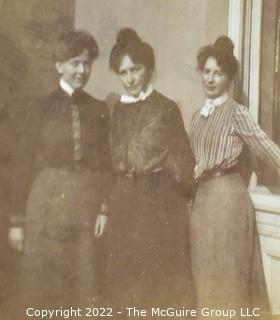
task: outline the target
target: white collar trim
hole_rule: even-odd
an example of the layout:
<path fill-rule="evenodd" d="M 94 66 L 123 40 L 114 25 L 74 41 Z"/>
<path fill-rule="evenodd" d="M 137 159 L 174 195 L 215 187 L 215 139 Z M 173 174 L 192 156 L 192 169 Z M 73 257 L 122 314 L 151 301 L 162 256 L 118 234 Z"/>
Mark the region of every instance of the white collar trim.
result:
<path fill-rule="evenodd" d="M 72 94 L 73 96 L 74 90 L 64 79 L 60 79 L 59 86 L 60 84 L 61 89 L 67 93 L 71 98 Z"/>
<path fill-rule="evenodd" d="M 149 97 L 153 91 L 154 90 L 151 84 L 150 84 L 145 92 L 141 91 L 141 92 L 138 97 L 134 98 L 136 97 L 125 95 L 126 94 L 121 95 L 120 101 L 123 103 L 127 104 L 131 103 L 135 103 L 139 101 L 143 101 L 147 99 L 147 97 Z"/>
<path fill-rule="evenodd" d="M 214 108 L 223 104 L 226 102 L 229 96 L 227 92 L 221 96 L 214 99 L 206 99 L 204 105 L 201 109 L 200 114 L 207 118 L 210 114 L 211 115 L 214 110 Z"/>

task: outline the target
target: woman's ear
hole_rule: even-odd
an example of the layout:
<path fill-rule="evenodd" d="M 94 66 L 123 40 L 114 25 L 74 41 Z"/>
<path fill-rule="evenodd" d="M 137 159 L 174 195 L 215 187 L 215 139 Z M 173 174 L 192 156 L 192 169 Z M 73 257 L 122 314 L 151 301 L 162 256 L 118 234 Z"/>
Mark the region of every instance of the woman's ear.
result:
<path fill-rule="evenodd" d="M 62 63 L 60 62 L 56 62 L 55 65 L 56 69 L 59 74 L 60 74 L 64 73 L 62 71 Z"/>

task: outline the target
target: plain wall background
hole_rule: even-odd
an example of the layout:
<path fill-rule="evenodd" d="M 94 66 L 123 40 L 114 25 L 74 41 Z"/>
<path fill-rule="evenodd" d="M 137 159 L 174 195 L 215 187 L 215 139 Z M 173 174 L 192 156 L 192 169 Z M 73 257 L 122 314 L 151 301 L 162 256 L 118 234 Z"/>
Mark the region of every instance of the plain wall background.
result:
<path fill-rule="evenodd" d="M 52 61 L 52 50 L 58 35 L 64 30 L 68 30 L 73 27 L 74 22 L 75 4 L 75 0 L 49 0 L 45 1 L 37 0 L 0 0 L 0 54 L 1 64 L 0 71 L 2 79 L 10 79 L 11 83 L 11 87 L 10 91 L 7 95 L 7 99 L 30 97 L 42 96 L 57 87 L 57 73 Z M 3 85 L 1 85 L 1 97 L 3 100 Z M 1 37 L 5 38 L 1 42 Z"/>
<path fill-rule="evenodd" d="M 200 83 L 200 77 L 196 69 L 196 58 L 197 50 L 202 46 L 214 42 L 217 37 L 223 34 L 227 34 L 228 12 L 228 0 L 77 0 L 75 12 L 75 27 L 83 29 L 87 29 L 95 36 L 100 48 L 100 55 L 93 65 L 92 75 L 86 89 L 91 94 L 104 100 L 109 92 L 122 92 L 117 76 L 109 70 L 108 63 L 110 51 L 115 42 L 117 31 L 122 27 L 133 27 L 142 39 L 152 45 L 155 52 L 157 72 L 154 81 L 154 87 L 178 103 L 181 109 L 187 130 L 188 132 L 191 116 L 194 111 L 200 107 L 204 99 Z"/>

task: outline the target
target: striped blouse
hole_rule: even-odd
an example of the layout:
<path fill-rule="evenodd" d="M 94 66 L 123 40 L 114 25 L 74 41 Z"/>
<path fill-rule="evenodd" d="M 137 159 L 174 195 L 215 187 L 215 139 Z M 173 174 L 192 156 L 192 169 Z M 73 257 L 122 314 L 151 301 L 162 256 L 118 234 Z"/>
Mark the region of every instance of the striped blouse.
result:
<path fill-rule="evenodd" d="M 190 137 L 191 145 L 196 161 L 195 173 L 194 174 L 195 178 L 201 177 L 206 170 L 221 170 L 229 168 L 237 164 L 239 155 L 241 154 L 244 143 L 248 146 L 251 152 L 271 165 L 278 170 L 280 169 L 280 150 L 278 146 L 270 140 L 266 134 L 254 121 L 247 108 L 239 104 L 229 97 L 225 103 L 214 108 L 212 114 L 207 117 L 201 115 L 199 110 L 194 114 L 191 125 Z"/>

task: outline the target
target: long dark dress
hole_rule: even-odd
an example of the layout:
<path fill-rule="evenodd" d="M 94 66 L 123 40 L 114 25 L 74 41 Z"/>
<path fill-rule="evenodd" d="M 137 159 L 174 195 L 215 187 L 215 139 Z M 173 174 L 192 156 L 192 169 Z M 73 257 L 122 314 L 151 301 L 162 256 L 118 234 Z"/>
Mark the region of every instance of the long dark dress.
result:
<path fill-rule="evenodd" d="M 109 117 L 106 105 L 83 92 L 74 102 L 61 88 L 57 90 L 32 107 L 27 118 L 23 137 L 18 148 L 17 157 L 18 166 L 16 171 L 13 192 L 14 214 L 24 213 L 25 233 L 25 239 L 22 260 L 20 281 L 19 285 L 21 297 L 24 304 L 44 307 L 48 306 L 73 305 L 91 305 L 96 292 L 97 282 L 95 271 L 96 265 L 96 249 L 94 237 L 94 228 L 96 217 L 104 200 L 110 167 L 109 146 L 108 148 Z M 79 112 L 81 140 L 79 160 L 75 159 L 72 114 L 71 104 L 78 105 Z"/>
<path fill-rule="evenodd" d="M 114 169 L 117 177 L 117 182 L 112 195 L 110 222 L 108 233 L 108 290 L 111 296 L 111 304 L 117 308 L 129 306 L 144 307 L 148 308 L 154 306 L 187 306 L 193 303 L 189 260 L 188 235 L 187 198 L 190 194 L 192 186 L 192 173 L 194 162 L 178 107 L 175 103 L 155 90 L 146 100 L 131 104 L 117 103 L 114 110 L 112 122 L 111 149 Z"/>

